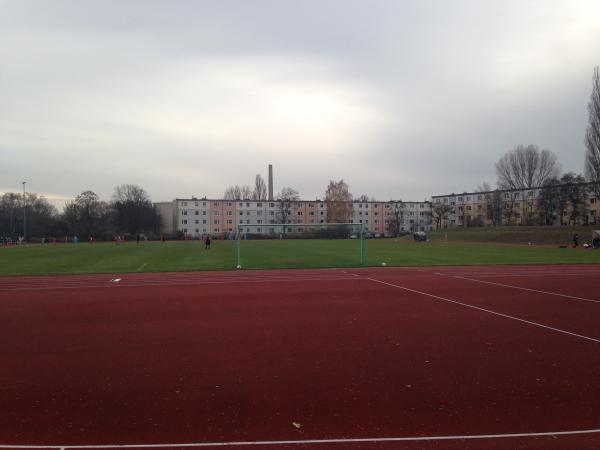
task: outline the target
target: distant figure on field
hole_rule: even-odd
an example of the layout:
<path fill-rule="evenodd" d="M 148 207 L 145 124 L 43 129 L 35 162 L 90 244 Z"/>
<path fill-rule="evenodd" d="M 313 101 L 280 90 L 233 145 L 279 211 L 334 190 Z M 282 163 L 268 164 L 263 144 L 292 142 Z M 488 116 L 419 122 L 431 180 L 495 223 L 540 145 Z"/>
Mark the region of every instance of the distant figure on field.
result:
<path fill-rule="evenodd" d="M 165 236 L 163 235 L 161 235 L 161 242 L 163 242 L 164 244 L 165 240 Z"/>
<path fill-rule="evenodd" d="M 205 250 L 210 250 L 211 241 L 210 237 L 211 236 L 207 234 L 204 241 L 205 245 Z"/>
<path fill-rule="evenodd" d="M 577 233 L 576 232 L 573 236 L 573 248 L 576 248 L 578 245 L 578 238 L 579 238 Z"/>
<path fill-rule="evenodd" d="M 136 239 L 136 244 L 138 244 L 139 246 L 140 240 L 140 236 L 141 235 L 137 234 Z"/>

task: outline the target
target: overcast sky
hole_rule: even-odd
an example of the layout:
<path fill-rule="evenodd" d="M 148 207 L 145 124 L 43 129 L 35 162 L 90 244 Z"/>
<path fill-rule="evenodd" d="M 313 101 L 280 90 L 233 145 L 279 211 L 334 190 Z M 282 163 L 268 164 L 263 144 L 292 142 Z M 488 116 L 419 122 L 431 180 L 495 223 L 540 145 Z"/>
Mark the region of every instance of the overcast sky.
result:
<path fill-rule="evenodd" d="M 355 196 L 365 193 L 378 199 L 422 200 L 436 194 L 472 190 L 483 181 L 496 183 L 494 164 L 504 152 L 519 144 L 534 144 L 556 152 L 565 170 L 583 172 L 584 138 L 593 67 L 600 63 L 600 1 L 506 1 L 355 1 L 349 0 L 90 1 L 0 0 L 0 191 L 19 191 L 24 179 L 28 189 L 56 200 L 72 198 L 83 190 L 91 190 L 108 200 L 117 184 L 141 184 L 156 202 L 191 196 L 220 197 L 229 184 L 252 184 L 257 172 L 267 179 L 267 164 L 274 164 L 275 192 L 288 185 L 307 199 L 322 197 L 330 179 L 344 179 Z"/>

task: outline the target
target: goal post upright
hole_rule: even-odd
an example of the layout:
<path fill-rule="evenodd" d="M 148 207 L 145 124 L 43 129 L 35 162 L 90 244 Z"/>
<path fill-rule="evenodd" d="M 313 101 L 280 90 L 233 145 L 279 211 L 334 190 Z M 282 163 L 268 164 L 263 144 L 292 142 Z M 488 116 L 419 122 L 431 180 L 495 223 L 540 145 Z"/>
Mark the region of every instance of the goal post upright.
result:
<path fill-rule="evenodd" d="M 241 267 L 241 230 L 242 232 L 241 226 L 238 225 L 237 229 L 236 242 L 237 262 L 237 267 Z"/>

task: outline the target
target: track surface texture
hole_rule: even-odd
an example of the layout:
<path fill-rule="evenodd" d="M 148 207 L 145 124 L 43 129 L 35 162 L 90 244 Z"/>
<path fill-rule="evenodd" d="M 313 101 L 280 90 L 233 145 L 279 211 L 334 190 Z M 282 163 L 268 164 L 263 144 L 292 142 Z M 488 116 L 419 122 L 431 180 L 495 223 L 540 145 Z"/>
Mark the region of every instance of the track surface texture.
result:
<path fill-rule="evenodd" d="M 131 445 L 167 448 L 211 448 L 370 449 L 600 449 L 600 268 L 597 264 L 569 266 L 529 266 L 256 271 L 0 278 L 0 446 L 58 448 Z"/>

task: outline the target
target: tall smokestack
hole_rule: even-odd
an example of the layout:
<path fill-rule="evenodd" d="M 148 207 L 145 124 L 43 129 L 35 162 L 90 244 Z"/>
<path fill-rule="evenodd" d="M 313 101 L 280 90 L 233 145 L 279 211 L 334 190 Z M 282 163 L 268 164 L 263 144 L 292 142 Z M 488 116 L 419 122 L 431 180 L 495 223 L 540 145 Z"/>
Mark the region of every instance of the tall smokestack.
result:
<path fill-rule="evenodd" d="M 268 199 L 269 201 L 273 201 L 273 169 L 271 164 L 269 164 L 268 169 Z"/>

